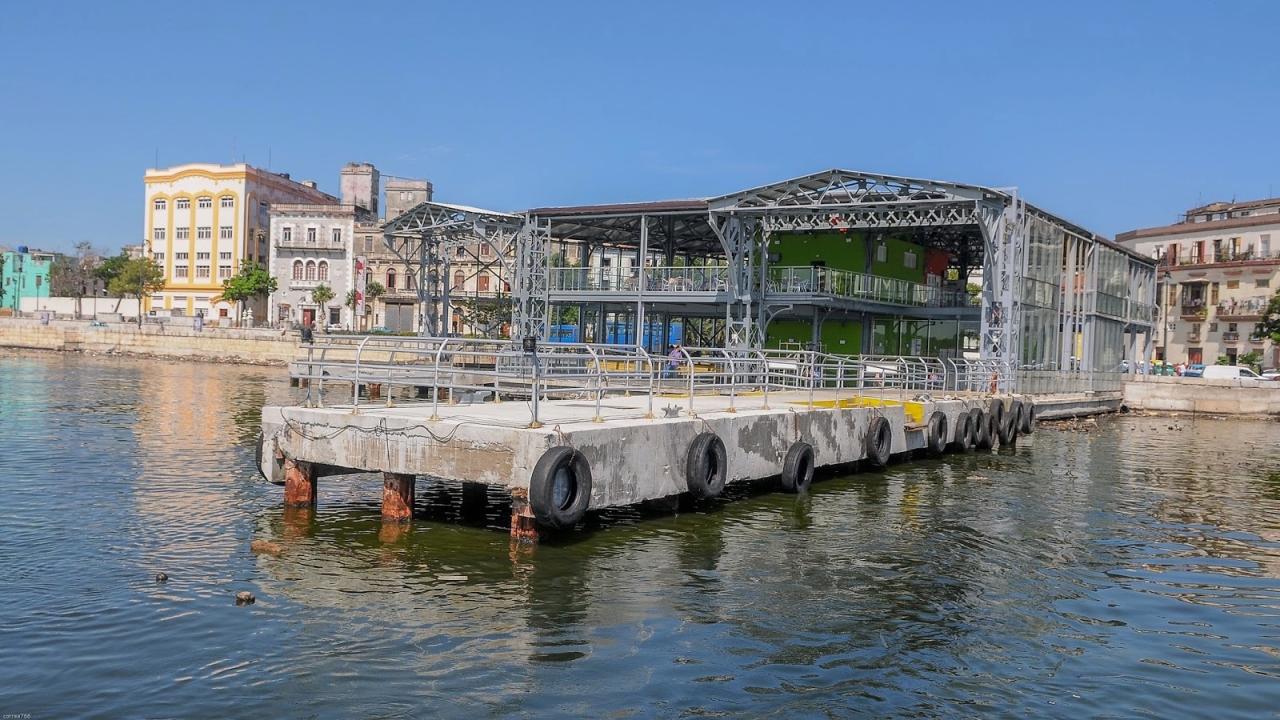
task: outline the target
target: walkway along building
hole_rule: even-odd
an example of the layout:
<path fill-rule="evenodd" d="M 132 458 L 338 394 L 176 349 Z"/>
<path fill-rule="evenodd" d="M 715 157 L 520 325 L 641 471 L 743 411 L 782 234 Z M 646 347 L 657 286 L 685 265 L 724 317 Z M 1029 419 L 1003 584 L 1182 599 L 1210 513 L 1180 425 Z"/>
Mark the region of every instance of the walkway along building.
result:
<path fill-rule="evenodd" d="M 1127 360 L 1131 369 L 1154 350 L 1155 262 L 1027 202 L 1012 190 L 842 170 L 831 170 L 721 196 L 661 202 L 536 208 L 517 215 L 427 201 L 386 224 L 386 242 L 419 264 L 415 274 L 429 282 L 426 297 L 446 297 L 449 262 L 459 247 L 490 245 L 494 256 L 511 266 L 514 337 L 635 343 L 659 352 L 677 333 L 685 345 L 732 348 L 797 346 L 837 353 L 997 358 L 1021 369 L 1115 371 Z M 452 326 L 439 310 L 430 312 L 422 334 L 437 334 Z M 969 295 L 965 284 L 980 271 L 981 293 Z"/>
<path fill-rule="evenodd" d="M 1120 234 L 1117 239 L 1128 247 L 1157 261 L 1162 299 L 1160 324 L 1156 339 L 1156 356 L 1167 361 L 1212 364 L 1224 355 L 1231 365 L 1240 357 L 1258 350 L 1264 367 L 1280 367 L 1280 351 L 1268 337 L 1253 338 L 1254 328 L 1263 318 L 1269 300 L 1280 286 L 1280 199 L 1232 203 L 1215 203 L 1187 210 L 1181 222 L 1165 226 L 1138 229 Z"/>

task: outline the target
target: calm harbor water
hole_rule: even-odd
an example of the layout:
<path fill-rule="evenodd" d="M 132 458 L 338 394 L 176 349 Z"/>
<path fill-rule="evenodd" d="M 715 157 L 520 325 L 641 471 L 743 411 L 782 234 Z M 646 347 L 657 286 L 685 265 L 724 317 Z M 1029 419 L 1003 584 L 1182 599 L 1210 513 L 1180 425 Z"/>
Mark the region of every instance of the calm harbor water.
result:
<path fill-rule="evenodd" d="M 280 489 L 262 482 L 250 466 L 260 406 L 289 398 L 283 370 L 49 355 L 0 354 L 0 578 L 0 714 L 35 718 L 234 717 L 376 718 L 778 716 L 1272 717 L 1280 704 L 1280 424 L 1116 416 L 1087 433 L 1043 429 L 1011 453 L 957 456 L 820 481 L 806 497 L 735 488 L 732 502 L 710 503 L 672 517 L 632 510 L 609 513 L 579 537 L 512 554 L 505 531 L 506 509 L 494 506 L 484 518 L 459 518 L 459 487 L 419 480 L 420 517 L 402 532 L 380 528 L 378 477 L 321 481 L 318 513 L 284 513 Z M 249 548 L 255 538 L 280 544 L 283 554 L 255 555 Z M 256 605 L 235 607 L 238 590 L 255 592 Z"/>

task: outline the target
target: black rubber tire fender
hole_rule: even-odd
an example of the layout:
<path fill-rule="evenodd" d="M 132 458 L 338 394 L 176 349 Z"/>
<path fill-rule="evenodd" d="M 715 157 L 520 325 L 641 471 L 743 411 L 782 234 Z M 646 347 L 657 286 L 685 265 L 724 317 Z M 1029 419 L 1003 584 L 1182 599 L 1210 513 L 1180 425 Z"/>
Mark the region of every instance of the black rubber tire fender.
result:
<path fill-rule="evenodd" d="M 265 440 L 264 433 L 260 431 L 255 442 L 255 465 L 260 475 L 267 481 L 271 480 L 262 469 L 263 451 L 263 447 Z"/>
<path fill-rule="evenodd" d="M 728 464 L 726 448 L 722 440 L 712 432 L 703 432 L 695 437 L 689 448 L 686 464 L 686 483 L 689 491 L 701 497 L 717 497 L 723 490 L 728 480 Z"/>
<path fill-rule="evenodd" d="M 929 418 L 927 433 L 927 449 L 930 454 L 935 457 L 944 453 L 948 442 L 949 425 L 947 416 L 942 411 L 935 411 Z"/>
<path fill-rule="evenodd" d="M 877 416 L 871 419 L 866 438 L 867 458 L 875 467 L 884 467 L 888 465 L 891 456 L 892 436 L 892 431 L 887 419 L 882 416 Z"/>
<path fill-rule="evenodd" d="M 997 429 L 999 441 L 1002 447 L 1007 446 L 1011 447 L 1015 444 L 1017 435 L 1017 425 L 1018 419 L 1016 409 L 1007 413 L 999 420 Z"/>
<path fill-rule="evenodd" d="M 1024 410 L 1022 418 L 1021 431 L 1023 435 L 1028 435 L 1034 432 L 1036 421 L 1036 408 L 1034 402 L 1027 401 L 1024 406 Z"/>
<path fill-rule="evenodd" d="M 1012 426 L 1015 434 L 1022 434 L 1022 429 L 1024 421 L 1024 417 L 1026 410 L 1025 403 L 1020 399 L 1014 399 L 1011 403 Z"/>
<path fill-rule="evenodd" d="M 581 520 L 589 506 L 592 484 L 590 465 L 582 453 L 566 445 L 549 448 L 538 460 L 531 475 L 529 491 L 529 501 L 538 523 L 551 528 L 569 528 Z"/>
<path fill-rule="evenodd" d="M 788 451 L 784 459 L 781 475 L 781 486 L 784 491 L 792 493 L 801 493 L 807 491 L 812 481 L 815 469 L 814 452 L 811 445 L 802 441 L 797 441 Z"/>
<path fill-rule="evenodd" d="M 968 436 L 970 432 L 969 425 L 969 417 L 967 411 L 958 414 L 955 425 L 952 439 L 946 446 L 948 450 L 955 452 L 964 451 L 968 446 Z"/>
<path fill-rule="evenodd" d="M 993 448 L 995 437 L 995 419 L 990 413 L 979 410 L 978 432 L 975 438 L 975 447 L 984 450 L 989 450 Z"/>
<path fill-rule="evenodd" d="M 968 433 L 966 447 L 971 448 L 975 448 L 979 446 L 985 425 L 985 419 L 983 411 L 979 408 L 972 408 L 967 412 L 968 426 Z"/>
<path fill-rule="evenodd" d="M 997 427 L 1003 426 L 1007 411 L 1003 400 L 999 398 L 993 398 L 989 401 L 987 412 L 995 418 Z M 996 437 L 995 433 L 992 438 Z"/>

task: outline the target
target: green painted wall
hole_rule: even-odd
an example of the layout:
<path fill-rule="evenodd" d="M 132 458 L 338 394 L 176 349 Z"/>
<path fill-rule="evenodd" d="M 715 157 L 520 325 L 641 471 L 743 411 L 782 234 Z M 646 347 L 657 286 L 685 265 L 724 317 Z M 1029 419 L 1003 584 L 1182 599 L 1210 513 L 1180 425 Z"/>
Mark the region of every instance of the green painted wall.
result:
<path fill-rule="evenodd" d="M 827 268 L 867 272 L 865 233 L 851 231 L 847 233 L 832 232 L 781 234 L 772 236 L 769 251 L 777 257 L 769 262 L 773 266 L 807 266 L 816 261 L 825 261 Z M 923 246 L 898 238 L 885 237 L 884 261 L 877 259 L 879 240 L 872 243 L 873 261 L 870 274 L 924 284 L 925 279 L 924 264 L 925 254 Z M 898 347 L 909 350 L 914 331 L 923 336 L 923 322 L 906 321 L 900 326 L 894 318 L 874 320 L 872 352 L 876 354 L 898 354 Z M 862 348 L 862 323 L 856 319 L 844 320 L 829 319 L 822 326 L 821 339 L 827 352 L 842 354 L 860 353 Z M 766 346 L 778 347 L 785 342 L 808 343 L 812 338 L 811 322 L 807 320 L 778 320 L 771 323 L 766 334 Z M 903 258 L 907 252 L 915 253 L 915 267 L 907 267 Z M 922 341 L 921 346 L 931 345 Z"/>
<path fill-rule="evenodd" d="M 866 272 L 866 246 L 864 233 L 850 231 L 846 233 L 831 232 L 815 233 L 791 233 L 774 235 L 770 243 L 770 251 L 779 258 L 770 263 L 775 266 L 807 266 L 816 261 L 824 261 L 829 268 Z M 871 267 L 871 274 L 924 284 L 924 247 L 896 237 L 885 237 L 885 261 L 878 260 L 877 241 L 872 243 L 872 252 L 877 255 Z M 903 257 L 909 251 L 915 253 L 915 268 L 907 268 Z"/>
<path fill-rule="evenodd" d="M 770 252 L 781 257 L 777 260 L 772 260 L 770 264 L 776 266 L 808 266 L 814 261 L 825 261 L 828 267 L 863 272 L 865 268 L 865 245 L 862 233 L 850 232 L 846 234 L 831 232 L 827 233 L 790 233 L 773 235 L 770 244 Z"/>
<path fill-rule="evenodd" d="M 861 352 L 862 330 L 860 321 L 854 320 L 842 320 L 829 319 L 822 325 L 821 340 L 827 352 L 838 354 L 857 354 Z M 807 320 L 774 320 L 769 326 L 766 335 L 766 346 L 772 348 L 780 347 L 782 343 L 795 342 L 803 344 L 810 342 L 812 335 L 812 323 Z"/>

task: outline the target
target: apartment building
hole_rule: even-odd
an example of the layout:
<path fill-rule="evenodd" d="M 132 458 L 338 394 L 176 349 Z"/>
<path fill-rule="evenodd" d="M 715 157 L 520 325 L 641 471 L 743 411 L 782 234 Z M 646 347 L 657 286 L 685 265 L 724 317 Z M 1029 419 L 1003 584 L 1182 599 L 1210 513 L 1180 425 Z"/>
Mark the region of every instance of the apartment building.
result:
<path fill-rule="evenodd" d="M 14 251 L 0 251 L 0 287 L 3 291 L 0 295 L 0 306 L 14 312 L 22 310 L 22 299 L 33 298 L 38 302 L 41 297 L 47 299 L 51 294 L 50 276 L 56 253 L 30 249 L 25 246 L 20 246 Z"/>
<path fill-rule="evenodd" d="M 1253 339 L 1254 326 L 1261 320 L 1270 299 L 1280 287 L 1280 198 L 1245 202 L 1217 202 L 1189 209 L 1180 221 L 1170 225 L 1139 229 L 1117 235 L 1117 241 L 1137 252 L 1158 259 L 1157 275 L 1160 285 L 1161 321 L 1156 333 L 1156 356 L 1167 361 L 1212 364 L 1225 355 L 1230 363 L 1256 350 L 1262 354 L 1262 367 L 1280 367 L 1280 352 L 1269 339 Z"/>
<path fill-rule="evenodd" d="M 196 163 L 146 170 L 144 177 L 144 242 L 147 252 L 164 270 L 165 288 L 144 300 L 143 311 L 153 315 L 202 315 L 216 322 L 235 318 L 234 304 L 218 300 L 223 282 L 234 274 L 245 261 L 266 264 L 269 260 L 268 236 L 270 229 L 269 207 L 273 204 L 338 204 L 338 199 L 319 190 L 314 182 L 297 182 L 284 173 L 274 173 L 242 163 L 225 165 Z M 256 322 L 267 318 L 266 300 L 248 306 Z"/>

